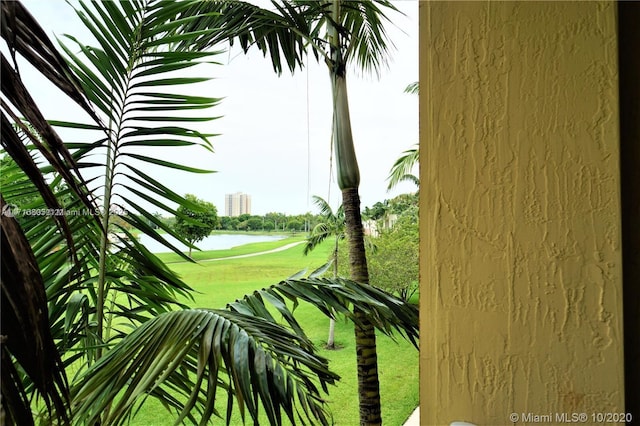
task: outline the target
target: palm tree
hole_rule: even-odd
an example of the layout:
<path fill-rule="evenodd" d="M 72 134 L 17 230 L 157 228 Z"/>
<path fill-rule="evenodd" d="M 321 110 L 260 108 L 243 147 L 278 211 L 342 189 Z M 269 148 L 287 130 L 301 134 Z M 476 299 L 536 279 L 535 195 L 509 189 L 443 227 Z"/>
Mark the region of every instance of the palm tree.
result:
<path fill-rule="evenodd" d="M 280 73 L 285 62 L 292 72 L 303 63 L 306 52 L 310 51 L 317 59 L 322 58 L 328 67 L 330 77 L 333 103 L 333 148 L 335 152 L 338 185 L 341 189 L 349 251 L 350 278 L 366 286 L 369 280 L 365 251 L 359 192 L 360 175 L 352 137 L 346 79 L 348 65 L 353 63 L 362 70 L 378 72 L 386 63 L 390 44 L 383 24 L 389 20 L 384 11 L 398 11 L 392 2 L 384 0 L 370 1 L 308 1 L 278 2 L 271 0 L 277 12 L 266 10 L 244 2 L 204 2 L 201 7 L 221 14 L 199 22 L 191 29 L 220 28 L 220 32 L 203 36 L 199 42 L 205 45 L 214 45 L 226 39 L 232 43 L 237 40 L 245 51 L 254 46 L 270 56 L 275 72 Z M 381 424 L 381 416 L 375 332 L 363 313 L 355 309 L 355 315 L 363 321 L 355 329 L 361 425 Z"/>
<path fill-rule="evenodd" d="M 81 3 L 78 13 L 100 44 L 89 47 L 70 37 L 76 48 L 67 48 L 68 66 L 41 29 L 19 2 L 2 1 L 2 35 L 12 55 L 26 57 L 35 67 L 84 108 L 93 119 L 91 123 L 58 122 L 57 125 L 101 132 L 95 143 L 64 144 L 31 100 L 16 68 L 2 54 L 2 146 L 15 162 L 15 167 L 30 179 L 17 179 L 2 188 L 2 340 L 2 404 L 0 413 L 7 424 L 34 424 L 30 404 L 31 394 L 41 394 L 48 410 L 41 422 L 52 423 L 51 416 L 83 423 L 122 424 L 146 397 L 158 398 L 182 418 L 197 422 L 192 410 L 198 410 L 203 424 L 215 413 L 216 390 L 227 393 L 226 418 L 228 425 L 235 398 L 243 416 L 247 410 L 255 423 L 260 403 L 272 424 L 279 424 L 283 413 L 293 422 L 304 417 L 327 425 L 328 421 L 318 384 L 324 391 L 337 377 L 327 369 L 327 361 L 317 355 L 284 301 L 313 303 L 329 316 L 332 309 L 349 317 L 360 328 L 366 315 L 381 332 L 401 331 L 415 344 L 418 312 L 382 291 L 347 280 L 322 280 L 313 274 L 307 279 L 291 279 L 257 292 L 222 309 L 192 310 L 176 302 L 176 295 L 189 295 L 189 289 L 160 260 L 141 246 L 123 225 L 118 229 L 130 238 L 118 237 L 115 246 L 108 247 L 107 235 L 116 221 L 110 215 L 117 206 L 137 212 L 121 219 L 160 241 L 164 239 L 149 227 L 149 222 L 171 232 L 133 199 L 133 195 L 170 212 L 166 199 L 184 205 L 185 201 L 161 183 L 133 165 L 127 158 L 187 171 L 198 171 L 142 154 L 144 147 L 183 146 L 201 142 L 207 148 L 207 136 L 179 125 L 155 126 L 156 121 L 185 122 L 201 120 L 180 113 L 214 106 L 216 99 L 181 95 L 161 90 L 165 84 L 192 84 L 203 79 L 167 76 L 173 71 L 186 69 L 211 55 L 190 48 L 202 33 L 174 31 L 204 17 L 187 10 L 198 2 Z M 73 209 L 83 206 L 99 215 L 56 216 L 18 223 L 4 203 L 4 195 L 20 194 L 23 189 L 39 194 L 43 207 Z M 84 181 L 78 167 L 101 169 L 102 180 Z M 267 300 L 287 319 L 287 327 L 277 323 L 264 305 Z M 73 377 L 69 391 L 64 365 L 79 365 L 82 360 L 85 366 Z M 104 153 L 105 162 L 89 161 L 89 154 Z M 37 165 L 29 149 L 42 153 Z M 134 331 L 130 333 L 120 323 L 127 321 Z M 361 315 L 352 314 L 348 307 L 355 306 Z M 52 170 L 59 174 L 48 183 Z M 102 188 L 102 197 L 93 196 Z"/>
<path fill-rule="evenodd" d="M 117 349 L 127 334 L 125 320 L 134 328 L 177 307 L 176 295 L 188 295 L 189 287 L 134 239 L 127 229 L 118 225 L 127 238 L 118 235 L 116 245 L 109 247 L 107 237 L 115 222 L 116 195 L 137 213 L 120 218 L 158 240 L 163 240 L 143 218 L 171 232 L 131 198 L 131 193 L 170 212 L 163 200 L 190 204 L 124 159 L 129 158 L 184 170 L 194 170 L 141 154 L 140 148 L 191 145 L 193 139 L 206 141 L 207 135 L 177 125 L 157 127 L 156 122 L 204 121 L 211 118 L 180 117 L 176 112 L 209 108 L 217 99 L 180 95 L 162 90 L 162 86 L 188 84 L 205 79 L 168 77 L 172 71 L 186 69 L 212 54 L 178 50 L 172 44 L 184 41 L 193 34 L 185 34 L 169 39 L 163 37 L 172 25 L 183 25 L 175 18 L 189 3 L 171 6 L 165 2 L 80 4 L 79 14 L 101 46 L 86 46 L 70 36 L 81 56 L 66 48 L 70 61 L 68 65 L 21 3 L 2 2 L 3 36 L 13 55 L 20 54 L 88 111 L 94 124 L 57 122 L 61 126 L 91 130 L 101 133 L 95 143 L 64 144 L 34 105 L 16 70 L 3 55 L 2 144 L 20 172 L 29 177 L 3 185 L 2 216 L 3 365 L 2 402 L 7 401 L 7 423 L 33 424 L 26 382 L 31 381 L 51 412 L 65 421 L 70 399 L 75 419 L 93 412 L 81 402 L 92 372 L 105 367 L 117 373 L 120 369 L 102 359 L 104 349 Z M 27 218 L 21 229 L 4 203 L 4 195 L 21 194 L 27 191 L 39 193 L 41 202 L 54 211 L 78 208 L 78 201 L 97 214 L 53 215 L 49 219 Z M 100 393 L 91 397 L 90 404 L 102 405 L 97 415 L 107 420 L 123 412 L 109 410 L 113 402 Z M 102 168 L 103 181 L 92 191 L 79 173 L 78 168 Z M 74 364 L 83 359 L 88 372 L 79 371 L 69 393 L 64 366 Z M 292 401 L 294 392 L 314 396 L 318 393 L 304 381 L 280 392 Z M 234 339 L 246 330 L 234 320 L 232 329 L 217 339 Z M 39 168 L 30 154 L 37 147 L 46 163 Z M 307 367 L 310 373 L 326 370 L 325 361 Z M 106 162 L 87 161 L 102 149 Z M 298 364 L 306 365 L 311 352 L 304 351 Z M 49 185 L 47 167 L 59 173 Z M 53 192 L 62 178 L 67 185 L 63 192 Z M 103 187 L 103 197 L 97 203 L 92 194 Z M 320 403 L 310 401 L 304 406 L 317 411 Z M 172 398 L 168 406 L 190 407 Z M 116 187 L 129 189 L 128 193 L 115 194 Z M 230 396 L 235 395 L 233 387 L 225 386 Z M 184 311 L 183 316 L 198 316 L 194 312 Z M 186 347 L 183 342 L 176 342 L 177 349 Z M 116 182 L 117 175 L 128 179 Z M 72 201 L 61 204 L 68 195 Z M 66 253 L 72 253 L 71 264 Z M 251 342 L 262 341 L 252 336 Z"/>
<path fill-rule="evenodd" d="M 320 216 L 322 221 L 315 226 L 308 236 L 305 244 L 303 253 L 306 255 L 328 238 L 335 237 L 334 246 L 331 256 L 331 260 L 333 268 L 333 277 L 337 279 L 338 271 L 339 241 L 345 238 L 345 232 L 344 211 L 340 205 L 335 213 L 327 201 L 320 197 L 314 196 L 314 203 L 320 208 Z M 335 341 L 334 337 L 335 331 L 335 318 L 331 317 L 330 320 L 329 332 L 326 347 L 328 349 L 335 349 Z"/>

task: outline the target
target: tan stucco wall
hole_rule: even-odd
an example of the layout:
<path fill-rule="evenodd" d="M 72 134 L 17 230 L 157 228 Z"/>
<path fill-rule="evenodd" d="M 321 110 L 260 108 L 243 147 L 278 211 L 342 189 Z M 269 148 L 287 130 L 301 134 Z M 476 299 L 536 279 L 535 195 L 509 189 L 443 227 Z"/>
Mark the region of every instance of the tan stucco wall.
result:
<path fill-rule="evenodd" d="M 614 3 L 590 2 L 424 2 L 420 4 L 421 324 L 421 424 L 446 424 L 459 419 L 482 425 L 510 424 L 509 414 L 590 413 L 624 410 L 623 372 L 616 19 Z"/>

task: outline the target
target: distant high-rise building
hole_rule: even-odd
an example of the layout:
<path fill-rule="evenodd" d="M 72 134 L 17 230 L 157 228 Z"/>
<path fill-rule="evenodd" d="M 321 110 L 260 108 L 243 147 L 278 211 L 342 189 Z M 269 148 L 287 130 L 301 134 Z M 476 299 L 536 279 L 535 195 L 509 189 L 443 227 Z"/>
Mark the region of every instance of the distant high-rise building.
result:
<path fill-rule="evenodd" d="M 225 194 L 225 212 L 226 216 L 233 217 L 239 216 L 243 214 L 251 214 L 251 196 L 240 192 L 233 194 Z"/>

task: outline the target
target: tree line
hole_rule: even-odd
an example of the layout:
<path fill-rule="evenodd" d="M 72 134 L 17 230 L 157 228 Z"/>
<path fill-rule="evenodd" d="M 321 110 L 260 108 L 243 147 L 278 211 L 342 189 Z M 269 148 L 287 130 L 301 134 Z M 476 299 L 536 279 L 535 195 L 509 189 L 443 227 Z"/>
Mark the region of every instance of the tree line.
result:
<path fill-rule="evenodd" d="M 187 214 L 194 219 L 198 219 L 202 226 L 209 229 L 206 235 L 215 230 L 231 231 L 294 232 L 309 232 L 325 220 L 322 214 L 307 212 L 303 214 L 290 215 L 285 213 L 273 212 L 262 215 L 243 214 L 235 217 L 218 215 L 218 209 L 213 203 L 200 199 L 188 193 L 185 197 L 200 207 L 199 209 L 192 209 L 182 208 L 181 212 Z M 389 215 L 413 215 L 417 220 L 418 208 L 418 193 L 399 194 L 391 199 L 386 199 L 371 206 L 365 207 L 362 212 L 363 221 L 378 221 Z M 177 216 L 165 217 L 156 212 L 155 216 L 168 226 L 177 229 L 181 234 L 193 233 L 189 227 L 185 226 L 185 219 Z"/>

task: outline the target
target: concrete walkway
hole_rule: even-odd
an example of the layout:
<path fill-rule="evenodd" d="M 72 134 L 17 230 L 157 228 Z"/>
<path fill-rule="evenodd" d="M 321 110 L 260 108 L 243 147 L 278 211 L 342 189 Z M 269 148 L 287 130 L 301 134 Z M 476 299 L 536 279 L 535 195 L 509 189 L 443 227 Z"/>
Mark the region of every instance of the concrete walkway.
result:
<path fill-rule="evenodd" d="M 267 254 L 283 251 L 301 244 L 306 241 L 297 241 L 299 242 L 294 242 L 277 248 L 265 251 L 258 252 L 241 255 L 230 256 L 226 257 L 209 259 L 200 260 L 197 262 L 208 262 L 225 260 L 243 258 L 252 257 Z"/>
<path fill-rule="evenodd" d="M 420 414 L 419 407 L 416 407 L 416 408 L 411 415 L 403 425 L 404 426 L 420 426 Z"/>

